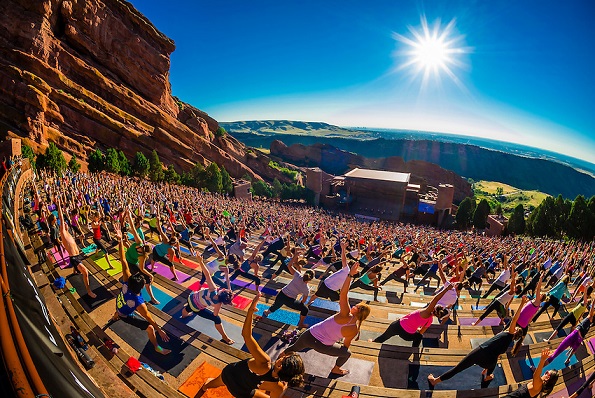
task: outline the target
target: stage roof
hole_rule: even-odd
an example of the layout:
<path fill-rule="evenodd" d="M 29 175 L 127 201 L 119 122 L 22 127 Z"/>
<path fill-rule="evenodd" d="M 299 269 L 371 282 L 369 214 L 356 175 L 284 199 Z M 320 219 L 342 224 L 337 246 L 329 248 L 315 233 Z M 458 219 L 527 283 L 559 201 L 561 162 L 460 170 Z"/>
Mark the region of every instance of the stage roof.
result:
<path fill-rule="evenodd" d="M 408 183 L 410 179 L 410 173 L 393 172 L 376 170 L 355 168 L 344 175 L 347 178 L 372 179 L 371 180 L 385 181 L 401 183 Z"/>

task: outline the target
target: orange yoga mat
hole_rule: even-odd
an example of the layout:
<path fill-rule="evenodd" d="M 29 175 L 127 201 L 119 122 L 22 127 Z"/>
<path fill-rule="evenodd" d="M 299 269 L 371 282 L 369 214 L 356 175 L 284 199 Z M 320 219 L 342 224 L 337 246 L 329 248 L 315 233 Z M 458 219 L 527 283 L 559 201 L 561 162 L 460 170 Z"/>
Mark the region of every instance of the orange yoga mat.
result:
<path fill-rule="evenodd" d="M 204 384 L 207 378 L 216 378 L 221 372 L 221 370 L 206 362 L 203 362 L 185 382 L 179 387 L 179 391 L 189 397 L 194 397 Z M 215 389 L 211 389 L 201 396 L 203 398 L 233 398 L 224 385 Z"/>

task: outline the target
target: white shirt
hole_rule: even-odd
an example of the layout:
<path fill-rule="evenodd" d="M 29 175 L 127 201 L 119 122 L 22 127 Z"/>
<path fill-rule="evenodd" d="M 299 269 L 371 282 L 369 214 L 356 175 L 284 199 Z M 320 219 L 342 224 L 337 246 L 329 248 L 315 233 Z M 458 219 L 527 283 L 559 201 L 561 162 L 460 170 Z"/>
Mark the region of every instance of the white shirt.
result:
<path fill-rule="evenodd" d="M 291 298 L 296 299 L 300 294 L 304 297 L 309 296 L 310 291 L 309 287 L 307 283 L 303 281 L 303 276 L 300 272 L 295 271 L 291 281 L 281 291 L 287 296 Z"/>
<path fill-rule="evenodd" d="M 325 279 L 324 283 L 330 290 L 334 291 L 338 291 L 343 285 L 346 279 L 349 275 L 350 269 L 349 267 L 344 267 L 338 271 L 334 273 Z"/>

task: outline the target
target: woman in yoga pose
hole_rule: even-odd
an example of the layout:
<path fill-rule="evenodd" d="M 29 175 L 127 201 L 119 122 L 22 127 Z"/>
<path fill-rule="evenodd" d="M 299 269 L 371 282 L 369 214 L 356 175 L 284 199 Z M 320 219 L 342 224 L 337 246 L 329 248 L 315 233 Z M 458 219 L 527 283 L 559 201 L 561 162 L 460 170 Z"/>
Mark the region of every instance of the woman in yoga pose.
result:
<path fill-rule="evenodd" d="M 311 327 L 301 334 L 297 341 L 288 347 L 285 352 L 296 352 L 306 348 L 311 348 L 318 352 L 331 356 L 338 357 L 330 373 L 341 376 L 350 372 L 341 368 L 350 357 L 352 353 L 348 350 L 352 340 L 358 337 L 362 322 L 367 318 L 370 312 L 370 307 L 362 302 L 350 308 L 348 298 L 348 294 L 350 278 L 346 278 L 340 292 L 340 311 L 334 315 L 319 323 Z M 342 255 L 342 260 L 346 264 L 346 241 L 341 241 Z M 352 278 L 355 273 L 358 263 L 354 262 L 350 271 Z M 343 345 L 337 342 L 344 338 Z"/>
<path fill-rule="evenodd" d="M 242 330 L 242 334 L 246 346 L 253 357 L 237 362 L 228 364 L 217 378 L 209 378 L 194 398 L 201 397 L 206 390 L 219 387 L 225 385 L 228 390 L 234 397 L 243 398 L 278 398 L 283 396 L 287 387 L 300 387 L 303 383 L 304 366 L 301 357 L 295 353 L 286 355 L 282 354 L 274 363 L 257 343 L 252 334 L 252 323 L 255 310 L 261 293 L 257 293 L 247 313 Z M 269 391 L 270 395 L 265 392 Z"/>
<path fill-rule="evenodd" d="M 542 352 L 540 361 L 534 372 L 532 380 L 505 396 L 504 398 L 534 398 L 539 397 L 544 398 L 552 391 L 558 379 L 559 375 L 557 371 L 550 370 L 541 375 L 543 368 L 546 364 L 547 359 L 550 354 L 550 350 L 546 347 Z M 571 398 L 575 398 L 577 397 L 571 396 Z"/>

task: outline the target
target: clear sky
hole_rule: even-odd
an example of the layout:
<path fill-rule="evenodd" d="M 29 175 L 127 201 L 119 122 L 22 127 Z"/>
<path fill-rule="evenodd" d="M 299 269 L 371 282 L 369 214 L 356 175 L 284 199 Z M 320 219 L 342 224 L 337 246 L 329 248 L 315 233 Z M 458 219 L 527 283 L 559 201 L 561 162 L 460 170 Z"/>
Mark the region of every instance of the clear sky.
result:
<path fill-rule="evenodd" d="M 265 1 L 185 0 L 175 1 L 133 0 L 132 4 L 151 20 L 158 29 L 175 41 L 176 49 L 171 57 L 171 79 L 173 95 L 205 111 L 219 121 L 274 119 L 321 121 L 341 126 L 397 128 L 472 135 L 534 146 L 595 162 L 595 1 L 507 0 L 416 1 L 288 0 Z M 426 20 L 428 35 L 423 34 Z"/>

